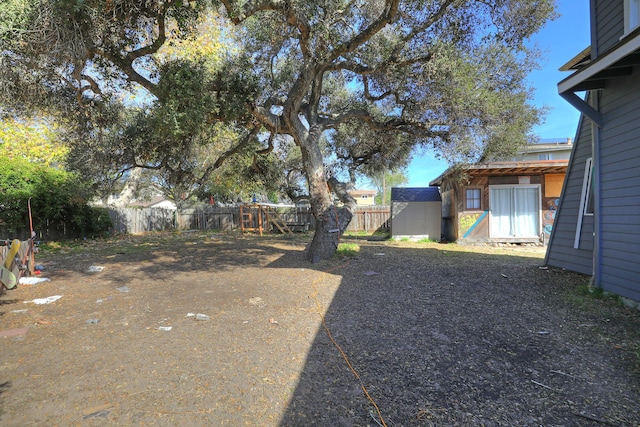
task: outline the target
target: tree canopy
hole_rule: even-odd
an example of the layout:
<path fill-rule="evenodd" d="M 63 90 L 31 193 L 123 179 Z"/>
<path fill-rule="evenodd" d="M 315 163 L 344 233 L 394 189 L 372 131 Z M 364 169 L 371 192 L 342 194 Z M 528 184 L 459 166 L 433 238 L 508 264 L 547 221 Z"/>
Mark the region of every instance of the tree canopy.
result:
<path fill-rule="evenodd" d="M 217 160 L 205 166 L 205 171 L 217 169 L 230 157 L 248 151 L 266 154 L 281 146 L 299 150 L 302 169 L 318 227 L 307 256 L 315 262 L 332 254 L 356 204 L 348 195 L 346 181 L 358 174 L 394 169 L 407 163 L 415 146 L 432 149 L 449 162 L 489 160 L 508 154 L 524 144 L 533 125 L 539 120 L 540 111 L 529 104 L 531 93 L 525 78 L 536 63 L 536 53 L 527 47 L 527 39 L 554 15 L 554 0 L 327 0 L 165 1 L 38 0 L 28 3 L 21 0 L 4 0 L 11 8 L 0 27 L 0 93 L 4 101 L 21 101 L 21 109 L 32 102 L 23 95 L 36 93 L 39 107 L 73 111 L 89 136 L 108 141 L 106 153 L 115 154 L 121 163 L 175 171 L 180 180 L 189 179 L 193 169 L 185 154 L 216 138 L 216 121 L 235 134 L 231 141 L 223 138 L 216 151 Z M 214 66 L 202 55 L 157 57 L 164 46 L 193 37 L 194 23 L 211 7 L 219 11 L 218 27 L 222 45 L 234 47 L 223 52 Z M 150 101 L 125 129 L 109 127 L 123 92 L 146 94 Z M 334 208 L 331 190 L 344 202 L 344 208 Z"/>
<path fill-rule="evenodd" d="M 37 163 L 41 163 L 45 165 L 54 165 L 64 163 L 69 148 L 62 142 L 56 131 L 59 126 L 55 123 L 51 123 L 43 120 L 41 121 L 31 120 L 24 118 L 17 120 L 9 118 L 0 121 L 0 154 L 10 158 L 14 158 L 25 159 Z"/>
<path fill-rule="evenodd" d="M 409 181 L 404 171 L 400 170 L 401 171 L 388 171 L 380 172 L 370 177 L 369 176 L 370 183 L 374 186 L 377 191 L 377 195 L 375 197 L 376 204 L 390 206 L 391 204 L 391 189 L 394 187 L 401 187 L 406 185 Z"/>

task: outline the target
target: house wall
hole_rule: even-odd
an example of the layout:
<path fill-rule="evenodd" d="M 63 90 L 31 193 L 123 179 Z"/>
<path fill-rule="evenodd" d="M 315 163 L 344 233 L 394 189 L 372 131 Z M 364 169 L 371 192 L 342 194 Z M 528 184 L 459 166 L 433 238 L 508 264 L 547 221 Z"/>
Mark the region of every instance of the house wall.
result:
<path fill-rule="evenodd" d="M 600 212 L 601 216 L 601 285 L 604 289 L 640 302 L 640 203 L 640 95 L 640 67 L 635 67 L 634 72 L 630 77 L 610 80 L 602 94 L 600 111 L 603 115 L 604 123 L 600 134 L 601 182 Z"/>
<path fill-rule="evenodd" d="M 176 210 L 176 204 L 173 202 L 169 200 L 164 200 L 161 202 L 157 203 L 149 207 L 164 209 L 169 209 Z"/>
<path fill-rule="evenodd" d="M 456 221 L 457 234 L 454 239 L 460 243 L 477 243 L 489 241 L 489 217 L 488 213 L 489 205 L 489 190 L 488 188 L 489 178 L 485 176 L 469 176 L 468 181 L 461 184 L 458 183 L 454 185 L 454 196 L 457 215 Z M 481 210 L 466 210 L 464 196 L 465 189 L 471 187 L 481 188 Z"/>
<path fill-rule="evenodd" d="M 375 206 L 375 197 L 377 193 L 376 191 L 360 190 L 356 190 L 348 193 L 354 198 L 358 206 Z"/>
<path fill-rule="evenodd" d="M 599 57 L 615 46 L 619 41 L 624 32 L 624 0 L 596 0 L 596 13 L 598 17 L 596 24 L 597 49 Z"/>
<path fill-rule="evenodd" d="M 636 301 L 640 300 L 640 186 L 640 67 L 635 65 L 632 75 L 608 79 L 602 91 L 593 91 L 592 96 L 598 96 L 596 106 L 602 115 L 602 126 L 598 128 L 585 118 L 581 118 L 573 152 L 551 242 L 545 260 L 548 264 L 588 274 L 595 274 L 596 284 L 605 290 Z M 624 33 L 624 0 L 592 0 L 592 45 L 595 56 L 601 58 L 618 45 Z M 597 148 L 594 153 L 595 179 L 594 210 L 596 215 L 581 215 L 580 206 L 586 161 L 592 154 L 592 147 Z M 578 248 L 574 248 L 576 237 L 576 225 L 582 223 Z"/>
<path fill-rule="evenodd" d="M 454 192 L 453 188 L 446 188 L 441 186 L 442 208 L 441 236 L 444 241 L 455 241 L 457 234 L 457 225 L 455 220 L 456 216 L 456 210 Z"/>
<path fill-rule="evenodd" d="M 514 160 L 518 161 L 527 161 L 550 160 L 569 160 L 572 149 L 572 144 L 563 144 L 561 148 L 554 147 L 546 150 L 540 149 L 536 150 L 532 150 L 528 152 L 519 153 Z M 547 155 L 547 158 L 541 158 L 540 155 Z"/>
<path fill-rule="evenodd" d="M 579 215 L 585 169 L 586 163 L 592 152 L 592 125 L 590 120 L 583 116 L 580 120 L 572 154 L 568 167 L 560 203 L 555 215 L 555 219 L 550 242 L 546 256 L 546 263 L 552 266 L 559 267 L 585 274 L 592 274 L 593 240 L 593 215 L 583 216 L 578 248 L 574 248 L 574 244 Z"/>
<path fill-rule="evenodd" d="M 523 153 L 522 155 L 518 156 L 517 160 L 524 161 L 552 160 L 566 160 L 569 158 L 571 150 L 570 147 L 566 150 L 549 151 L 547 152 Z M 541 159 L 540 156 L 542 154 L 547 154 L 548 158 Z"/>
<path fill-rule="evenodd" d="M 392 238 L 405 238 L 405 237 L 417 239 L 427 238 L 440 241 L 441 235 L 441 224 L 442 202 L 405 202 L 393 201 L 391 211 L 392 216 L 391 227 Z"/>
<path fill-rule="evenodd" d="M 373 195 L 360 195 L 355 199 L 357 203 L 358 206 L 371 206 L 375 205 L 375 196 Z"/>

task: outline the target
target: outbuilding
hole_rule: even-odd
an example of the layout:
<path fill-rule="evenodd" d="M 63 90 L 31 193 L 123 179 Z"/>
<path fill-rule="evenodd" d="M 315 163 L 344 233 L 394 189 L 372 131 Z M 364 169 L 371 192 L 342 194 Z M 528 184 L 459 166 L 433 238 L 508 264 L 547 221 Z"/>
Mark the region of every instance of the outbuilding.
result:
<path fill-rule="evenodd" d="M 395 187 L 391 191 L 391 235 L 393 239 L 402 239 L 407 238 L 414 240 L 429 239 L 439 241 L 441 237 L 442 205 L 440 194 L 438 187 L 404 188 Z"/>
<path fill-rule="evenodd" d="M 507 243 L 546 243 L 553 227 L 555 215 L 567 167 L 568 160 L 497 162 L 452 167 L 430 183 L 439 186 L 442 197 L 443 236 L 445 240 L 466 244 Z"/>

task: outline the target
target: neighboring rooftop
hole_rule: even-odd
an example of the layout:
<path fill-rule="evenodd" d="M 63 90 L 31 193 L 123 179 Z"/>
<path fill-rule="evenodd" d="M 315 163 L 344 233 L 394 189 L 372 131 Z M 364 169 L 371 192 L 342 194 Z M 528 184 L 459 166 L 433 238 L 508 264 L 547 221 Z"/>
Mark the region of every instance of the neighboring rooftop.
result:
<path fill-rule="evenodd" d="M 555 144 L 559 145 L 562 144 L 571 145 L 573 142 L 573 138 L 569 137 L 567 138 L 542 138 L 535 142 L 531 143 L 531 145 L 550 144 Z"/>

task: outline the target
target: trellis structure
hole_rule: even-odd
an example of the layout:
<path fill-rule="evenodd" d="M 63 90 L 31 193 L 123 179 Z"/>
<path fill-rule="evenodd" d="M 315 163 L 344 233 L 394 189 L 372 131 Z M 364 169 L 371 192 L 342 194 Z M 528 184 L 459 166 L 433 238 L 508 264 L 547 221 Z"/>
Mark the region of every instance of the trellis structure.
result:
<path fill-rule="evenodd" d="M 263 203 L 253 203 L 255 204 L 243 205 L 240 206 L 240 223 L 242 233 L 249 232 L 256 232 L 262 236 L 264 232 L 269 231 L 270 226 L 277 230 L 283 234 L 293 234 L 288 224 L 279 214 L 276 208 L 296 208 L 292 205 L 287 205 Z"/>

